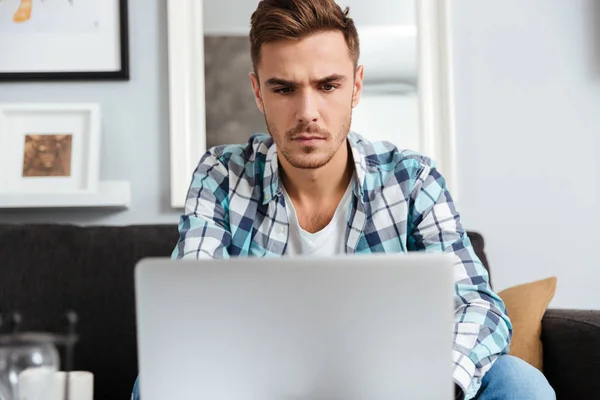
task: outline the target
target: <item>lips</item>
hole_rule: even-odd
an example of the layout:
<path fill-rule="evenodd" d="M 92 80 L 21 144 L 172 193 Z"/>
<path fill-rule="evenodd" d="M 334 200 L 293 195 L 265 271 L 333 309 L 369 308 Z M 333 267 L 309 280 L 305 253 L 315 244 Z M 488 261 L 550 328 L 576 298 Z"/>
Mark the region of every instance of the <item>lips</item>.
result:
<path fill-rule="evenodd" d="M 325 138 L 320 136 L 310 135 L 301 135 L 293 137 L 293 140 L 304 141 L 321 140 L 325 140 Z"/>
<path fill-rule="evenodd" d="M 294 139 L 294 142 L 303 147 L 307 146 L 311 147 L 315 146 L 319 146 L 321 143 L 325 141 L 325 139 L 321 137 L 315 136 L 299 136 Z"/>

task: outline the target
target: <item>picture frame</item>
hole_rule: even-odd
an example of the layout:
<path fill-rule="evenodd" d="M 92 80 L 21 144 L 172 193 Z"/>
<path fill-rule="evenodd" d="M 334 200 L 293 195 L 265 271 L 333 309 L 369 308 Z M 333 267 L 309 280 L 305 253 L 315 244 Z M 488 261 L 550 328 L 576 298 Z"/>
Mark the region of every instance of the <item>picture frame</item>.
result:
<path fill-rule="evenodd" d="M 78 8 L 78 0 L 56 0 L 52 1 L 32 0 L 0 0 L 0 55 L 0 82 L 37 81 L 129 80 L 129 61 L 128 0 L 117 0 L 81 2 Z"/>
<path fill-rule="evenodd" d="M 172 208 L 180 209 L 185 207 L 186 196 L 193 172 L 206 149 L 204 49 L 203 40 L 203 0 L 168 0 L 168 40 L 169 90 L 171 178 L 170 196 Z M 451 0 L 429 1 L 416 1 L 417 61 L 419 123 L 418 148 L 414 149 L 434 159 L 455 199 L 459 197 L 456 160 L 456 142 L 454 114 L 454 97 L 450 19 L 451 11 Z"/>
<path fill-rule="evenodd" d="M 204 61 L 203 0 L 167 0 L 168 26 L 168 59 L 170 134 L 170 199 L 172 208 L 183 208 L 187 192 L 193 172 L 206 149 L 205 96 Z"/>
<path fill-rule="evenodd" d="M 37 196 L 41 195 L 72 194 L 93 194 L 98 192 L 100 155 L 100 105 L 93 103 L 53 103 L 49 104 L 35 103 L 0 103 L 0 168 L 3 172 L 0 176 L 0 194 L 16 194 Z"/>

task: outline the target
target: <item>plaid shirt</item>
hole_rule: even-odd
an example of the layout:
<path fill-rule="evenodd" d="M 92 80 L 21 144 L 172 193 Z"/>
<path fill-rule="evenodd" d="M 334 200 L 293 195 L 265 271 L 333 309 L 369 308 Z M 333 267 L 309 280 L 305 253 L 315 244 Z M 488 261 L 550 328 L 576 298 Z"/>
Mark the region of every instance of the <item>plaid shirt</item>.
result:
<path fill-rule="evenodd" d="M 356 171 L 350 215 L 345 236 L 347 253 L 404 252 L 412 251 L 447 252 L 456 254 L 455 276 L 456 284 L 453 363 L 453 379 L 471 399 L 480 387 L 482 378 L 500 354 L 507 353 L 512 333 L 512 326 L 502 301 L 490 288 L 487 272 L 474 252 L 469 239 L 460 223 L 459 216 L 442 177 L 431 160 L 424 156 L 410 151 L 399 151 L 389 143 L 369 141 L 351 131 L 348 136 Z M 278 174 L 278 163 L 276 145 L 268 134 L 253 135 L 247 144 L 220 146 L 212 149 L 203 156 L 194 174 L 187 197 L 185 211 L 179 222 L 180 237 L 172 258 L 224 258 L 242 256 L 283 256 L 288 241 L 289 225 Z"/>

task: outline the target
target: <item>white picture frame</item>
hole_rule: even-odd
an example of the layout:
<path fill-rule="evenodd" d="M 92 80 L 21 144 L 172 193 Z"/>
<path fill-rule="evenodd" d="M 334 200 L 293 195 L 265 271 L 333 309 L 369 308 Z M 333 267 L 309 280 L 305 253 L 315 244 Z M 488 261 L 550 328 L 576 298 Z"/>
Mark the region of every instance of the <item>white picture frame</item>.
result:
<path fill-rule="evenodd" d="M 15 194 L 36 196 L 64 194 L 93 194 L 98 191 L 100 154 L 100 105 L 93 103 L 0 103 L 0 171 L 0 195 Z"/>
<path fill-rule="evenodd" d="M 179 209 L 185 207 L 185 199 L 193 172 L 206 149 L 204 60 L 202 0 L 168 0 L 168 44 L 169 86 L 171 190 L 171 207 Z M 450 32 L 450 0 L 418 0 L 417 4 L 417 58 L 419 102 L 419 119 L 420 127 L 418 151 L 434 159 L 454 198 L 458 198 L 458 189 L 456 159 L 456 141 L 454 123 L 454 94 L 452 72 L 452 56 Z"/>
<path fill-rule="evenodd" d="M 204 62 L 203 0 L 167 0 L 168 24 L 168 52 L 169 86 L 170 142 L 170 149 L 171 207 L 176 208 L 183 208 L 193 172 L 206 149 L 205 99 Z"/>
<path fill-rule="evenodd" d="M 128 0 L 91 1 L 71 0 L 21 2 L 17 0 L 0 0 L 0 55 L 0 81 L 52 81 L 87 80 L 129 80 L 129 49 Z"/>

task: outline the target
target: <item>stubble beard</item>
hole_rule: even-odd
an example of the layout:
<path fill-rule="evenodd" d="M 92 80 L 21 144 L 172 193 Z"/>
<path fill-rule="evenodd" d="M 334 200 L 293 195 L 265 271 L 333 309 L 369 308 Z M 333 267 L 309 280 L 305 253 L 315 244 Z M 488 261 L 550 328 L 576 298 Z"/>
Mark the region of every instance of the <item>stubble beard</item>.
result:
<path fill-rule="evenodd" d="M 269 121 L 266 113 L 264 113 L 265 121 L 268 132 L 275 142 L 278 147 L 278 152 L 283 155 L 287 162 L 295 168 L 312 170 L 321 168 L 329 163 L 333 158 L 341 146 L 346 140 L 351 125 L 352 117 L 351 112 L 347 121 L 336 135 L 332 135 L 329 131 L 322 129 L 315 124 L 310 124 L 302 123 L 291 129 L 285 132 L 283 137 L 280 136 L 276 128 Z M 294 154 L 286 149 L 283 143 L 291 143 L 294 137 L 301 133 L 306 133 L 317 134 L 328 141 L 332 141 L 336 144 L 331 151 L 323 155 L 316 155 L 312 157 L 310 155 L 316 152 L 317 148 L 312 146 L 306 146 L 302 148 L 302 154 Z"/>

